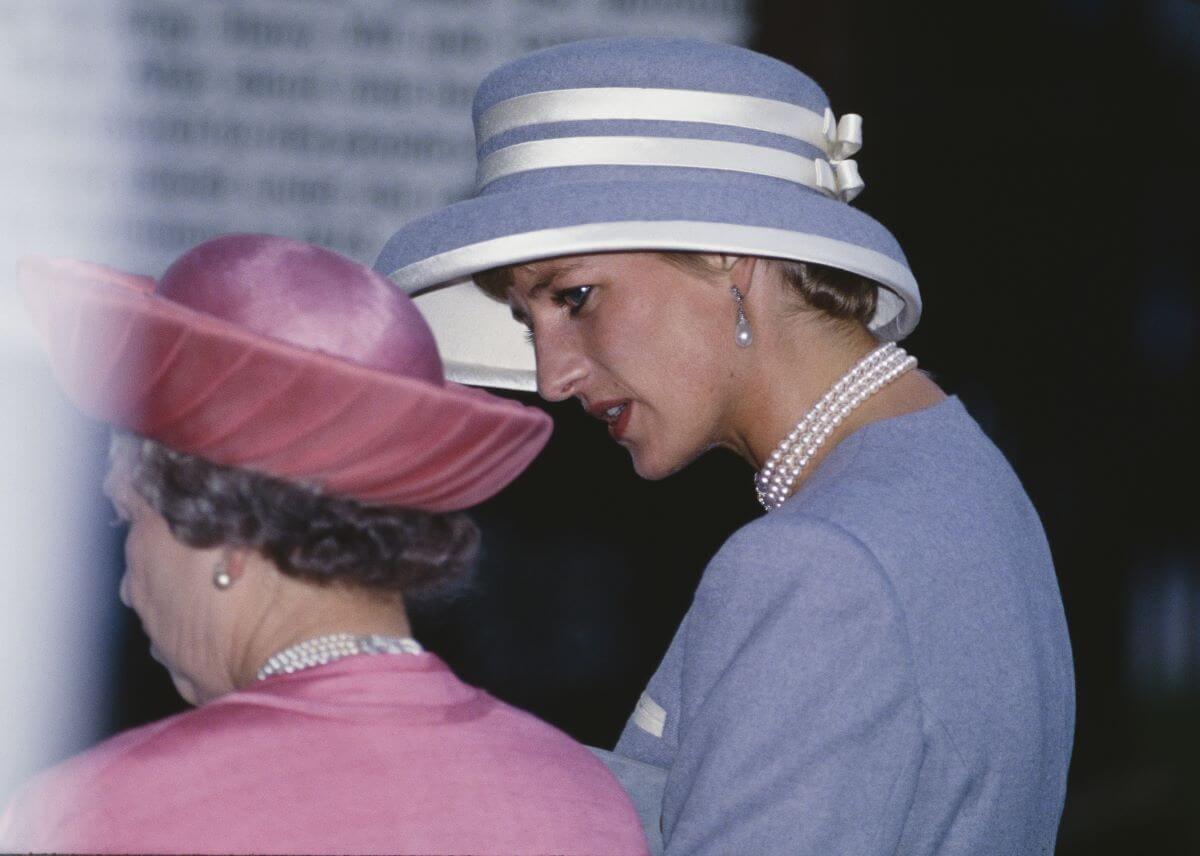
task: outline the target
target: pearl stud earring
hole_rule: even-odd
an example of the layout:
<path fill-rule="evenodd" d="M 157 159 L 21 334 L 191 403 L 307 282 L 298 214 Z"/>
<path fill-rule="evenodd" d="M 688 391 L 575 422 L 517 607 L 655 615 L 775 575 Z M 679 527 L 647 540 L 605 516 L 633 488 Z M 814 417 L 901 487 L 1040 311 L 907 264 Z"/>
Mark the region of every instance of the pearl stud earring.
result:
<path fill-rule="evenodd" d="M 232 586 L 233 580 L 227 568 L 227 561 L 223 556 L 217 563 L 213 577 L 213 584 L 219 590 L 227 590 Z"/>

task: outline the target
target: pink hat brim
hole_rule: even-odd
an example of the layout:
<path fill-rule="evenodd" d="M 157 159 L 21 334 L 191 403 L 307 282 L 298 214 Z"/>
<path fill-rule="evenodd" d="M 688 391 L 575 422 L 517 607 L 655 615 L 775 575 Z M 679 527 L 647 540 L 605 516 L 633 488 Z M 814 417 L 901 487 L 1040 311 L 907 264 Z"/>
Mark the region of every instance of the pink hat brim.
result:
<path fill-rule="evenodd" d="M 435 385 L 257 335 L 228 322 L 154 295 L 154 280 L 72 260 L 29 258 L 20 263 L 18 281 L 56 376 L 70 400 L 87 415 L 219 464 L 245 468 L 289 480 L 317 485 L 327 492 L 369 503 L 435 511 L 464 509 L 491 497 L 517 477 L 545 446 L 552 422 L 541 410 L 455 384 Z"/>

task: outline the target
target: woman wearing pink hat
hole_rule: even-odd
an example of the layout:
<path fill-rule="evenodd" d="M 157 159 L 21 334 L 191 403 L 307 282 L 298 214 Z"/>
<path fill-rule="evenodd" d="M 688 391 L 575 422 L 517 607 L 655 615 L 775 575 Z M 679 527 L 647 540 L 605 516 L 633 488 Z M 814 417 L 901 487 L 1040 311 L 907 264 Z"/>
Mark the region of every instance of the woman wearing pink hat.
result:
<path fill-rule="evenodd" d="M 382 277 L 329 251 L 278 237 L 232 234 L 186 252 L 158 282 L 68 260 L 28 260 L 21 269 L 22 289 L 63 389 L 83 411 L 116 427 L 105 491 L 129 528 L 120 598 L 137 612 L 158 659 L 195 710 L 121 734 L 35 778 L 13 799 L 0 821 L 0 849 L 7 851 L 333 853 L 644 853 L 646 847 L 634 809 L 616 781 L 589 752 L 553 728 L 463 683 L 411 637 L 403 599 L 454 585 L 476 554 L 478 530 L 460 511 L 500 491 L 541 450 L 551 427 L 540 411 L 446 382 L 432 335 L 411 301 Z"/>

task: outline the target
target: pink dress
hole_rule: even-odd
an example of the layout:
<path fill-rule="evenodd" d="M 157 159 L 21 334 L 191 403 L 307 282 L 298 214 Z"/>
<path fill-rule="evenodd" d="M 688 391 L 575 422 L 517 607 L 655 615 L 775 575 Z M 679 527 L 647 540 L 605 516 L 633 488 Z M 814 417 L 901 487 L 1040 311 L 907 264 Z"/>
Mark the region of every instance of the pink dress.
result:
<path fill-rule="evenodd" d="M 643 854 L 648 852 L 637 815 L 621 786 L 591 753 L 555 728 L 459 681 L 439 658 L 430 654 L 356 656 L 294 674 L 275 676 L 185 713 L 120 734 L 36 777 L 19 792 L 0 819 L 1 851 L 172 852 L 204 853 Z"/>

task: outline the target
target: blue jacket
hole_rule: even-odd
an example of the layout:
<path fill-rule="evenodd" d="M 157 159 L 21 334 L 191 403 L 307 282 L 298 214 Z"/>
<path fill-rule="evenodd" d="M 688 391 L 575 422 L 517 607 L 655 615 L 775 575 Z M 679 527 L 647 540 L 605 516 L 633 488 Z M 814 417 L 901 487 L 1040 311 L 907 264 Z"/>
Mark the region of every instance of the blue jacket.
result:
<path fill-rule="evenodd" d="M 1069 640 L 1051 556 L 1037 515 L 1009 464 L 954 398 L 926 410 L 867 425 L 840 443 L 787 504 L 737 531 L 709 563 L 688 613 L 620 739 L 616 754 L 666 770 L 660 819 L 668 854 L 1052 854 L 1062 808 L 1074 728 L 1074 680 Z"/>

